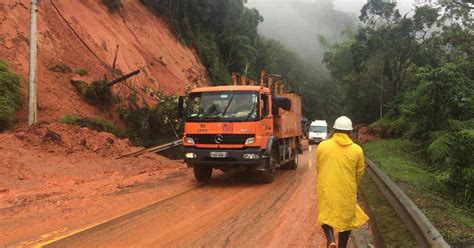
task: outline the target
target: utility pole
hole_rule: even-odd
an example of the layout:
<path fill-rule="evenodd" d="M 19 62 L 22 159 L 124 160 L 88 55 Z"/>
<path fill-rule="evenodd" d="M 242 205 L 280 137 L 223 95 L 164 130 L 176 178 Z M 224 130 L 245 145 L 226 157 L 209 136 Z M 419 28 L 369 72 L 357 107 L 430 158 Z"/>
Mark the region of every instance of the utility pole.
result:
<path fill-rule="evenodd" d="M 37 0 L 31 0 L 30 11 L 31 11 L 30 20 L 30 42 L 29 47 L 30 45 L 29 58 L 29 92 L 28 97 L 29 95 L 28 112 L 28 124 L 29 126 L 33 125 L 36 121 L 37 98 L 36 91 L 36 59 L 37 51 L 36 36 L 36 18 L 37 4 Z"/>

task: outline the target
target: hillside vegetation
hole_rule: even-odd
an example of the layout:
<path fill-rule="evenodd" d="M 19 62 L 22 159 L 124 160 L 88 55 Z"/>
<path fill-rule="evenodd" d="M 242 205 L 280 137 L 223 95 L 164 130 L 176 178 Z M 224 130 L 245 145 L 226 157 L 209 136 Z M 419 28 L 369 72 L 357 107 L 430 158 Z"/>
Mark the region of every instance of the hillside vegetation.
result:
<path fill-rule="evenodd" d="M 438 179 L 449 188 L 451 196 L 460 203 L 472 206 L 474 201 L 474 135 L 474 31 L 473 4 L 463 0 L 451 1 L 442 1 L 438 4 L 420 5 L 414 11 L 413 15 L 403 15 L 396 9 L 396 3 L 390 3 L 374 0 L 370 0 L 361 10 L 360 19 L 365 25 L 357 29 L 350 39 L 329 46 L 323 59 L 331 73 L 335 83 L 341 91 L 345 112 L 352 116 L 356 123 L 372 123 L 371 127 L 382 129 L 382 137 L 402 137 L 414 140 L 429 170 L 438 175 Z"/>
<path fill-rule="evenodd" d="M 464 0 L 426 4 L 418 4 L 412 13 L 402 15 L 395 4 L 377 0 L 370 0 L 361 10 L 359 18 L 363 25 L 345 32 L 346 40 L 332 44 L 324 37 L 320 37 L 320 42 L 326 49 L 323 61 L 333 78 L 325 78 L 319 69 L 306 63 L 299 57 L 276 41 L 258 34 L 257 27 L 264 19 L 256 9 L 247 8 L 242 0 L 219 1 L 215 0 L 196 1 L 190 0 L 174 1 L 140 0 L 158 15 L 168 20 L 178 38 L 186 45 L 196 49 L 202 62 L 206 67 L 213 84 L 224 84 L 230 82 L 229 72 L 237 72 L 257 79 L 260 69 L 265 69 L 270 73 L 280 74 L 287 83 L 286 88 L 301 95 L 303 102 L 303 114 L 311 119 L 322 118 L 330 120 L 341 114 L 350 115 L 356 123 L 372 124 L 371 128 L 381 128 L 383 137 L 403 137 L 415 140 L 430 171 L 445 175 L 439 179 L 453 192 L 452 196 L 463 204 L 472 205 L 474 200 L 474 120 L 474 40 L 472 11 L 473 5 Z"/>
<path fill-rule="evenodd" d="M 379 140 L 366 143 L 363 146 L 366 153 L 372 160 L 377 161 L 378 165 L 388 176 L 402 187 L 404 192 L 408 195 L 440 232 L 445 239 L 451 244 L 463 241 L 472 241 L 474 237 L 474 214 L 468 207 L 460 205 L 450 197 L 450 193 L 441 180 L 434 180 L 433 174 L 428 171 L 416 150 L 414 142 L 407 140 L 392 139 L 388 140 Z M 401 222 L 398 226 L 392 224 L 401 221 L 389 204 L 385 204 L 386 199 L 369 177 L 365 177 L 362 187 L 364 194 L 369 201 L 374 212 L 378 227 L 380 228 L 387 247 L 412 247 L 416 244 L 406 227 Z"/>
<path fill-rule="evenodd" d="M 202 1 L 188 0 L 177 1 L 139 0 L 152 9 L 159 16 L 166 18 L 171 25 L 177 37 L 188 46 L 196 49 L 202 62 L 205 66 L 213 85 L 227 84 L 231 83 L 230 72 L 236 72 L 254 79 L 258 79 L 261 70 L 265 69 L 269 74 L 273 73 L 281 75 L 287 90 L 294 91 L 302 97 L 304 103 L 303 108 L 303 114 L 311 119 L 335 117 L 339 112 L 337 87 L 321 74 L 321 68 L 315 68 L 305 62 L 293 52 L 284 47 L 281 43 L 258 34 L 256 27 L 265 20 L 256 9 L 246 7 L 243 0 L 206 0 Z"/>
<path fill-rule="evenodd" d="M 16 111 L 20 108 L 22 100 L 20 90 L 20 84 L 21 80 L 20 76 L 10 69 L 8 63 L 0 59 L 0 131 L 10 128 L 14 125 L 15 119 L 15 115 Z"/>

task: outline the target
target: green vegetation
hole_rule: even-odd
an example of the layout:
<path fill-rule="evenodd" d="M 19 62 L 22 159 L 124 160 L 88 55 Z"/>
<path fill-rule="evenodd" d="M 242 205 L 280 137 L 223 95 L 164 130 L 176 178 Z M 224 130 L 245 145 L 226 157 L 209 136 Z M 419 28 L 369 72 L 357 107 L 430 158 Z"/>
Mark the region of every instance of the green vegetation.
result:
<path fill-rule="evenodd" d="M 363 194 L 369 205 L 374 216 L 377 227 L 382 236 L 385 247 L 416 247 L 417 244 L 410 232 L 405 226 L 404 222 L 400 219 L 396 212 L 388 201 L 384 196 L 382 192 L 380 192 L 377 186 L 369 176 L 365 176 L 363 179 L 361 189 L 362 187 Z"/>
<path fill-rule="evenodd" d="M 99 81 L 95 81 L 87 87 L 86 88 L 84 92 L 84 96 L 89 103 L 100 106 L 105 107 L 107 107 L 111 105 L 114 99 L 110 88 L 108 85 L 108 81 L 106 80 L 103 80 Z"/>
<path fill-rule="evenodd" d="M 73 72 L 82 77 L 87 76 L 89 74 L 87 70 L 82 68 L 75 68 L 74 67 Z"/>
<path fill-rule="evenodd" d="M 174 96 L 169 96 L 159 93 L 155 93 L 155 95 L 159 100 L 158 104 L 154 107 L 144 106 L 146 107 L 138 107 L 134 104 L 126 108 L 123 107 L 118 110 L 119 116 L 125 123 L 128 128 L 128 135 L 133 144 L 148 147 L 176 140 L 182 133 L 183 129 L 182 122 L 179 117 L 177 109 L 178 97 Z"/>
<path fill-rule="evenodd" d="M 111 13 L 113 13 L 118 10 L 122 7 L 121 0 L 101 0 L 102 4 L 104 4 L 108 9 Z"/>
<path fill-rule="evenodd" d="M 21 97 L 20 86 L 21 80 L 20 76 L 10 69 L 8 63 L 0 59 L 0 131 L 13 127 L 15 120 L 15 114 L 17 110 L 21 107 Z"/>
<path fill-rule="evenodd" d="M 394 181 L 395 181 L 425 214 L 428 218 L 437 228 L 449 243 L 470 240 L 474 239 L 474 215 L 471 209 L 453 200 L 449 191 L 444 185 L 443 180 L 445 180 L 446 175 L 442 173 L 434 174 L 427 170 L 417 151 L 416 143 L 406 140 L 393 139 L 395 140 L 384 140 L 374 141 L 364 144 L 364 150 L 369 158 L 378 163 L 380 168 Z M 386 204 L 380 199 L 384 198 L 372 194 L 374 191 L 374 186 L 370 184 L 370 179 L 365 179 L 363 186 L 364 195 L 367 197 L 370 204 L 375 210 L 377 224 L 383 227 L 390 223 L 389 229 L 381 229 L 384 236 L 388 235 L 392 236 L 393 232 L 398 233 L 393 228 L 391 222 L 385 221 L 385 218 L 392 218 L 393 210 L 387 208 Z M 395 237 L 385 237 L 388 246 L 388 240 L 393 240 L 395 241 L 401 238 Z M 407 247 L 403 246 L 394 245 L 394 247 Z"/>
<path fill-rule="evenodd" d="M 229 71 L 244 72 L 246 66 L 250 66 L 254 63 L 257 54 L 257 50 L 255 46 L 259 37 L 257 33 L 257 25 L 264 20 L 255 9 L 249 9 L 244 6 L 243 1 L 238 0 L 228 1 L 215 1 L 211 0 L 199 1 L 191 0 L 175 1 L 141 0 L 145 5 L 149 6 L 159 15 L 167 18 L 180 39 L 188 45 L 196 48 L 204 65 L 205 65 L 213 82 L 216 83 L 230 83 Z"/>
<path fill-rule="evenodd" d="M 140 107 L 137 103 L 137 94 L 135 93 L 130 97 L 128 107 L 123 106 L 118 108 L 117 113 L 126 126 L 126 130 L 121 128 L 109 121 L 99 117 L 89 118 L 73 115 L 66 115 L 60 121 L 61 123 L 79 126 L 88 128 L 92 130 L 107 132 L 111 133 L 118 137 L 122 138 L 126 137 L 129 138 L 133 145 L 138 146 L 150 147 L 179 139 L 183 129 L 183 124 L 178 115 L 177 107 L 178 105 L 178 97 L 173 95 L 169 96 L 162 93 L 151 92 L 147 91 L 147 94 L 153 95 L 157 100 L 157 105 L 153 107 L 148 106 L 144 100 L 144 107 Z M 162 152 L 161 154 L 170 158 L 175 159 L 181 158 L 180 148 Z M 91 91 L 90 87 L 87 83 L 80 81 L 72 81 L 76 88 L 83 92 Z M 101 99 L 92 94 L 91 95 L 95 97 L 90 99 Z M 84 94 L 84 98 L 90 95 Z"/>
<path fill-rule="evenodd" d="M 412 15 L 402 15 L 396 8 L 396 3 L 376 0 L 370 0 L 361 10 L 360 20 L 366 24 L 361 27 L 346 40 L 336 44 L 328 45 L 324 60 L 341 94 L 345 113 L 351 116 L 356 123 L 372 123 L 369 127 L 382 129 L 382 138 L 403 137 L 416 142 L 419 155 L 427 161 L 423 169 L 429 169 L 435 174 L 444 174 L 442 183 L 451 193 L 450 195 L 460 203 L 471 206 L 474 204 L 474 142 L 473 138 L 474 102 L 474 20 L 471 15 L 472 4 L 467 1 L 442 1 L 429 5 L 418 5 Z"/>
<path fill-rule="evenodd" d="M 319 41 L 326 49 L 323 61 L 332 77 L 327 76 L 322 69 L 305 62 L 277 41 L 259 35 L 256 28 L 264 19 L 257 10 L 245 7 L 243 0 L 205 0 L 201 1 L 191 0 L 140 0 L 158 15 L 168 20 L 175 34 L 184 44 L 195 49 L 208 71 L 213 84 L 225 84 L 230 82 L 229 72 L 236 72 L 257 79 L 261 69 L 266 69 L 268 73 L 280 74 L 286 83 L 285 88 L 301 95 L 303 102 L 303 114 L 310 119 L 320 118 L 334 120 L 336 116 L 343 114 L 350 116 L 355 123 L 371 124 L 371 128 L 381 128 L 383 137 L 403 137 L 415 142 L 427 169 L 434 174 L 443 175 L 439 180 L 457 202 L 471 207 L 474 203 L 474 188 L 473 149 L 472 140 L 474 113 L 474 20 L 471 15 L 472 2 L 464 0 L 432 2 L 424 5 L 418 4 L 411 14 L 400 13 L 394 1 L 369 0 L 362 9 L 359 18 L 362 23 L 356 30 L 347 30 L 342 36 L 346 39 L 332 45 L 322 36 Z M 157 110 L 136 108 L 121 115 L 130 123 L 148 120 Z M 134 125 L 136 130 L 150 130 L 143 121 Z M 130 116 L 143 116 L 136 119 Z"/>
<path fill-rule="evenodd" d="M 83 127 L 86 127 L 92 130 L 103 132 L 108 132 L 113 134 L 118 137 L 122 138 L 125 137 L 125 131 L 120 128 L 111 122 L 102 118 L 98 117 L 88 118 L 75 115 L 65 115 L 60 121 L 61 123 Z"/>
<path fill-rule="evenodd" d="M 137 92 L 133 92 L 128 100 L 128 106 L 122 106 L 117 109 L 117 113 L 128 129 L 124 130 L 117 127 L 112 123 L 100 118 L 84 118 L 72 115 L 65 116 L 61 121 L 63 123 L 76 125 L 89 128 L 94 130 L 110 132 L 119 137 L 127 136 L 134 145 L 148 147 L 176 140 L 182 133 L 183 125 L 178 115 L 178 97 L 173 95 L 169 96 L 162 93 L 152 91 L 146 88 L 142 92 L 156 98 L 157 104 L 152 107 L 148 105 L 146 100 L 140 98 L 142 105 L 138 104 Z M 73 80 L 71 82 L 88 103 L 98 106 L 104 109 L 110 109 L 116 98 L 112 93 L 108 85 L 109 81 L 105 78 L 104 80 L 96 81 L 90 84 L 83 81 Z M 170 152 L 166 155 L 176 158 L 178 157 L 176 152 Z"/>
<path fill-rule="evenodd" d="M 108 85 L 108 79 L 103 80 L 95 81 L 90 84 L 83 81 L 75 80 L 70 81 L 76 89 L 84 98 L 90 104 L 98 106 L 104 109 L 108 108 L 112 105 L 115 100 L 115 98 L 111 91 L 110 87 Z"/>
<path fill-rule="evenodd" d="M 257 33 L 257 27 L 264 20 L 257 10 L 245 7 L 243 0 L 225 0 L 221 1 L 211 0 L 198 1 L 194 0 L 182 0 L 178 1 L 168 0 L 140 0 L 158 15 L 167 19 L 171 25 L 177 37 L 184 43 L 190 47 L 195 48 L 203 64 L 207 69 L 212 85 L 231 84 L 230 72 L 236 72 L 254 79 L 258 79 L 261 70 L 265 69 L 268 74 L 279 74 L 286 83 L 286 91 L 294 91 L 300 95 L 305 103 L 303 107 L 303 114 L 310 119 L 323 118 L 329 118 L 334 119 L 336 115 L 340 114 L 340 101 L 336 86 L 320 72 L 325 69 L 314 68 L 292 52 L 287 49 L 280 43 L 274 40 L 265 38 Z"/>

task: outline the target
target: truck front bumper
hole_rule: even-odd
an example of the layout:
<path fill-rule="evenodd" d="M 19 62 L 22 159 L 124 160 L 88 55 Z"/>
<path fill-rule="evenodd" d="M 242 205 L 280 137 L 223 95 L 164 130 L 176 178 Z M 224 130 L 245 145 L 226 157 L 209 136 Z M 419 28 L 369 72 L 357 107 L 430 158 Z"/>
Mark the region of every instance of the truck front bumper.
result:
<path fill-rule="evenodd" d="M 313 137 L 309 138 L 309 141 L 313 143 L 319 143 L 325 139 L 317 137 L 316 137 Z"/>
<path fill-rule="evenodd" d="M 184 154 L 189 156 L 185 156 L 185 161 L 189 167 L 194 166 L 211 166 L 214 168 L 227 168 L 231 167 L 252 166 L 257 166 L 261 165 L 264 159 L 262 151 L 260 148 L 229 149 L 200 149 L 192 147 L 184 147 Z M 211 157 L 211 152 L 226 152 L 226 158 L 217 158 Z M 253 154 L 251 159 L 244 159 L 244 154 Z M 191 154 L 195 155 L 191 158 Z M 250 155 L 245 155 L 248 157 Z"/>

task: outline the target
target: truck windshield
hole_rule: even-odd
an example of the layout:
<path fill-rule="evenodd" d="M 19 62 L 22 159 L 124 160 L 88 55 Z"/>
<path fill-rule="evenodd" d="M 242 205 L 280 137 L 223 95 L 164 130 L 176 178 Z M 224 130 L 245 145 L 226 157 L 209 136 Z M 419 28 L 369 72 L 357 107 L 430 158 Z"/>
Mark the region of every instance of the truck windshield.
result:
<path fill-rule="evenodd" d="M 186 121 L 255 121 L 258 117 L 259 112 L 258 109 L 258 92 L 250 91 L 228 91 L 224 92 L 209 92 L 191 93 L 190 95 L 186 117 Z"/>
<path fill-rule="evenodd" d="M 312 132 L 327 132 L 327 127 L 325 126 L 311 126 L 309 131 Z"/>

